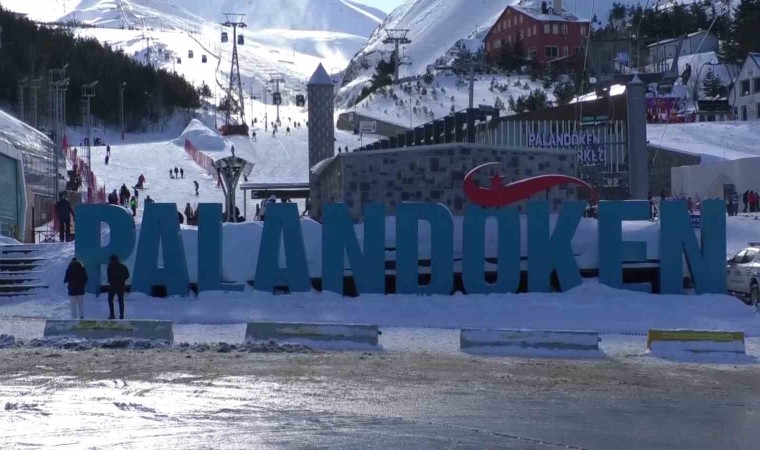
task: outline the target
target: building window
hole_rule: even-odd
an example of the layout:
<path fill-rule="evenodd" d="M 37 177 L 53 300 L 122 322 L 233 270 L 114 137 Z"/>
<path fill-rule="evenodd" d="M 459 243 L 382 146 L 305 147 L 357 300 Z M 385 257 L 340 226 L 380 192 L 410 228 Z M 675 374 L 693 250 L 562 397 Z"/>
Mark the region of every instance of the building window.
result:
<path fill-rule="evenodd" d="M 753 81 L 753 93 L 760 93 L 760 78 L 754 78 Z"/>
<path fill-rule="evenodd" d="M 742 80 L 740 83 L 740 96 L 746 96 L 750 94 L 750 80 Z"/>
<path fill-rule="evenodd" d="M 529 37 L 531 37 L 531 27 L 528 27 L 526 32 L 526 36 Z"/>
<path fill-rule="evenodd" d="M 545 49 L 545 56 L 548 58 L 557 58 L 559 55 L 559 50 L 557 46 L 546 46 Z"/>
<path fill-rule="evenodd" d="M 532 27 L 532 33 L 534 36 L 537 35 L 537 27 L 538 26 L 534 25 Z"/>
<path fill-rule="evenodd" d="M 522 24 L 523 22 L 523 17 L 521 14 L 519 17 L 519 23 Z"/>
<path fill-rule="evenodd" d="M 581 36 L 585 36 L 586 34 L 586 28 L 585 26 L 581 26 L 580 28 L 580 32 Z"/>
<path fill-rule="evenodd" d="M 523 30 L 520 30 L 519 33 L 519 38 L 520 40 L 524 39 L 524 34 Z"/>
<path fill-rule="evenodd" d="M 562 28 L 562 33 L 563 35 L 567 35 L 568 33 L 568 29 L 567 25 L 562 25 L 561 30 Z"/>
<path fill-rule="evenodd" d="M 509 19 L 507 19 L 507 28 L 510 28 L 511 26 L 511 18 Z"/>
<path fill-rule="evenodd" d="M 535 59 L 537 51 L 536 52 L 536 48 L 530 48 L 528 51 L 528 57 L 531 59 Z"/>
<path fill-rule="evenodd" d="M 574 56 L 575 55 L 578 54 L 580 49 L 578 48 L 580 47 L 573 47 L 572 51 Z"/>
<path fill-rule="evenodd" d="M 550 34 L 550 24 L 543 24 L 544 34 Z"/>
<path fill-rule="evenodd" d="M 507 42 L 510 42 L 511 44 L 512 40 L 512 35 L 511 33 L 507 35 Z"/>
<path fill-rule="evenodd" d="M 555 34 L 559 34 L 559 26 L 557 24 L 553 24 L 552 27 L 552 33 Z"/>
<path fill-rule="evenodd" d="M 496 49 L 501 48 L 502 44 L 500 40 L 496 40 L 498 41 L 494 42 L 494 49 Z"/>
<path fill-rule="evenodd" d="M 502 28 L 501 23 L 500 21 L 497 25 L 497 29 L 496 30 L 497 32 L 501 32 Z"/>
<path fill-rule="evenodd" d="M 741 107 L 741 119 L 742 121 L 746 121 L 748 120 L 747 113 L 747 107 L 748 106 L 744 105 L 742 106 Z"/>
<path fill-rule="evenodd" d="M 567 46 L 563 46 L 562 51 L 562 56 L 568 56 L 569 53 L 568 48 Z"/>

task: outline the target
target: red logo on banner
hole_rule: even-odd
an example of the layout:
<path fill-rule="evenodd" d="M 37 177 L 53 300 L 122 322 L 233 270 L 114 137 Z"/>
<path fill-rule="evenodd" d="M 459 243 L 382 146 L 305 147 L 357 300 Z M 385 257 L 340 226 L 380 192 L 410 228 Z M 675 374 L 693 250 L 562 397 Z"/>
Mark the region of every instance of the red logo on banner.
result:
<path fill-rule="evenodd" d="M 503 186 L 504 178 L 498 173 L 490 178 L 491 184 L 490 188 L 484 188 L 477 185 L 474 180 L 475 174 L 484 167 L 500 164 L 495 162 L 485 164 L 475 168 L 468 173 L 464 180 L 463 190 L 466 197 L 475 204 L 485 207 L 503 207 L 527 199 L 536 194 L 558 185 L 572 184 L 586 188 L 591 192 L 592 198 L 596 196 L 594 189 L 587 183 L 577 178 L 563 175 L 543 175 L 525 179 L 508 184 Z"/>

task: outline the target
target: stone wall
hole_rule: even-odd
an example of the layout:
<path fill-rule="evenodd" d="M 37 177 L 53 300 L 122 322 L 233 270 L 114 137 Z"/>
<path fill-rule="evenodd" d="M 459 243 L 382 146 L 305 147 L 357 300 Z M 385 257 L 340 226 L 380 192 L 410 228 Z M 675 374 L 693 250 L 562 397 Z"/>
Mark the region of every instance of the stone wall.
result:
<path fill-rule="evenodd" d="M 319 173 L 320 196 L 328 201 L 341 201 L 347 204 L 354 220 L 361 220 L 363 203 L 378 202 L 386 203 L 386 214 L 394 215 L 396 204 L 407 201 L 436 202 L 446 205 L 454 215 L 463 215 L 469 203 L 462 191 L 464 177 L 471 170 L 485 163 L 500 162 L 500 171 L 506 183 L 544 174 L 576 175 L 575 151 L 552 149 L 548 150 L 520 151 L 474 144 L 441 144 L 411 148 L 339 154 Z M 565 200 L 576 198 L 577 192 L 575 186 L 560 186 L 538 195 L 533 199 L 548 199 L 553 211 L 557 211 Z M 496 167 L 490 167 L 480 172 L 476 181 L 482 186 L 489 186 L 488 178 L 496 173 Z M 524 211 L 525 201 L 516 205 L 520 211 Z"/>

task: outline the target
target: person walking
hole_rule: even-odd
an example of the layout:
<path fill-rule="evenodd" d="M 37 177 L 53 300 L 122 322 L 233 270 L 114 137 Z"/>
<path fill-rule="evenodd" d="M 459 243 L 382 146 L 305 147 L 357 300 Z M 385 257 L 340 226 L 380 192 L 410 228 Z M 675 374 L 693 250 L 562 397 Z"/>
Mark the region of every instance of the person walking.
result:
<path fill-rule="evenodd" d="M 183 180 L 184 178 L 184 169 L 182 168 L 180 168 L 180 176 Z"/>
<path fill-rule="evenodd" d="M 133 217 L 136 217 L 136 213 L 138 204 L 137 201 L 136 197 L 132 197 L 130 200 L 129 204 L 131 211 L 132 209 Z"/>
<path fill-rule="evenodd" d="M 751 213 L 755 212 L 755 208 L 756 196 L 755 192 L 750 190 L 748 194 L 748 197 L 749 209 Z"/>
<path fill-rule="evenodd" d="M 60 242 L 67 242 L 69 238 L 71 226 L 71 217 L 75 218 L 73 209 L 69 201 L 65 198 L 65 193 L 61 192 L 59 195 L 59 199 L 56 205 L 56 209 L 59 225 L 59 234 Z"/>
<path fill-rule="evenodd" d="M 186 203 L 186 206 L 184 212 L 186 218 L 188 222 L 189 225 L 190 221 L 194 219 L 194 213 L 193 209 L 190 204 L 191 203 Z"/>
<path fill-rule="evenodd" d="M 235 157 L 235 149 L 234 145 L 232 145 L 231 150 L 232 157 Z"/>
<path fill-rule="evenodd" d="M 113 302 L 115 297 L 118 298 L 120 314 L 119 319 L 124 320 L 124 297 L 126 286 L 126 282 L 130 276 L 128 268 L 119 261 L 119 256 L 115 255 L 111 255 L 107 270 L 107 279 L 109 284 L 108 299 L 110 315 L 108 319 L 115 320 L 114 306 Z"/>
<path fill-rule="evenodd" d="M 177 179 L 179 178 L 179 171 L 177 167 L 175 165 L 174 172 L 174 178 Z"/>
<path fill-rule="evenodd" d="M 139 189 L 136 188 L 136 186 L 133 190 L 134 193 L 133 196 L 136 200 L 139 200 Z"/>
<path fill-rule="evenodd" d="M 252 140 L 253 142 L 257 142 L 256 135 L 256 131 L 254 131 L 256 130 L 252 131 Z"/>
<path fill-rule="evenodd" d="M 105 165 L 108 165 L 109 163 L 109 157 L 110 159 L 109 155 L 106 155 L 105 160 Z"/>
<path fill-rule="evenodd" d="M 286 127 L 286 136 L 292 135 L 291 134 L 291 132 L 290 127 Z"/>
<path fill-rule="evenodd" d="M 81 262 L 75 256 L 71 261 L 67 268 L 64 279 L 64 284 L 68 284 L 68 293 L 70 297 L 71 311 L 71 319 L 84 319 L 84 306 L 83 301 L 85 292 L 85 288 L 88 281 L 88 276 L 86 270 Z"/>
<path fill-rule="evenodd" d="M 116 189 L 114 189 L 108 196 L 108 203 L 112 205 L 117 205 L 118 203 L 118 195 Z"/>
<path fill-rule="evenodd" d="M 155 203 L 153 199 L 149 196 L 151 195 L 147 195 L 146 199 L 144 201 L 144 205 L 152 204 Z"/>
<path fill-rule="evenodd" d="M 749 190 L 746 190 L 742 195 L 743 208 L 743 212 L 746 213 L 748 212 L 748 200 Z"/>
<path fill-rule="evenodd" d="M 172 171 L 171 167 L 169 170 L 170 178 L 173 179 L 174 179 L 173 169 Z"/>
<path fill-rule="evenodd" d="M 110 145 L 107 145 L 106 152 L 107 157 L 110 157 L 111 153 L 111 150 Z"/>
<path fill-rule="evenodd" d="M 199 196 L 199 185 L 197 181 L 195 180 L 192 182 L 194 183 L 195 193 L 196 196 Z"/>

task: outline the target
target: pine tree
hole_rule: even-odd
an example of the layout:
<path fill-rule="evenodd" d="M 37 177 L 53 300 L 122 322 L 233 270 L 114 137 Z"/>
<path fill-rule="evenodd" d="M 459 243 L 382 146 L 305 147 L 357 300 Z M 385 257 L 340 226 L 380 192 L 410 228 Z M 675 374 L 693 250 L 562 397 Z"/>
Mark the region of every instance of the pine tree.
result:
<path fill-rule="evenodd" d="M 724 87 L 719 77 L 717 77 L 712 69 L 710 69 L 703 79 L 702 86 L 705 97 L 710 98 L 714 98 L 719 97 L 723 93 Z"/>
<path fill-rule="evenodd" d="M 721 53 L 730 61 L 740 61 L 744 59 L 749 52 L 753 52 L 760 51 L 760 34 L 757 30 L 757 24 L 760 23 L 760 0 L 740 0 L 739 4 L 735 7 L 733 19 L 729 27 L 729 35 L 727 40 L 727 44 Z"/>
<path fill-rule="evenodd" d="M 494 103 L 494 108 L 499 111 L 504 110 L 505 108 L 504 102 L 502 101 L 500 97 L 497 96 Z"/>

